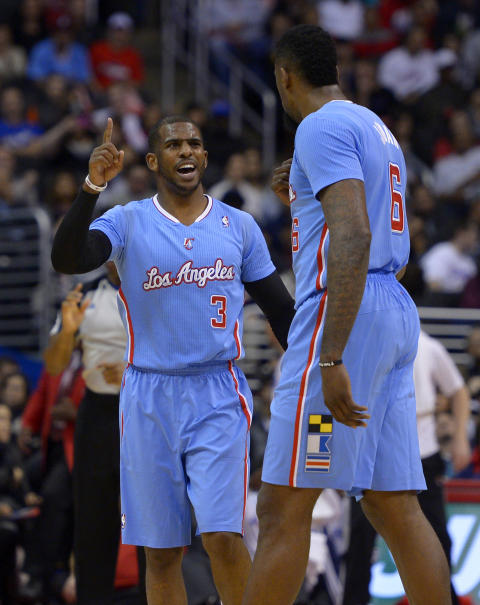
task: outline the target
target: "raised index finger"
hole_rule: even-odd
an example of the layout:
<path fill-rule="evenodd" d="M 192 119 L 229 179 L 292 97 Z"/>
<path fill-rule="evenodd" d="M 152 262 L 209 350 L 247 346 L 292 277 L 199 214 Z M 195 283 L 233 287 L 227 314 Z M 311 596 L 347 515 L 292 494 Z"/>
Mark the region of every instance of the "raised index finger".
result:
<path fill-rule="evenodd" d="M 103 143 L 107 143 L 111 142 L 113 127 L 113 121 L 111 117 L 110 116 L 107 120 L 107 124 L 103 137 Z"/>

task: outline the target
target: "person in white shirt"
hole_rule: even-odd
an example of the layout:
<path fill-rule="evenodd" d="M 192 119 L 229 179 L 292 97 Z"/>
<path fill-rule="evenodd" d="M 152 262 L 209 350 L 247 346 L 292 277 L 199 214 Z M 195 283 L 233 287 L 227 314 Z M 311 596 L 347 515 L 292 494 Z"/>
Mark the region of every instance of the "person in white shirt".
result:
<path fill-rule="evenodd" d="M 438 83 L 439 75 L 438 66 L 433 51 L 426 48 L 426 35 L 424 29 L 419 26 L 414 26 L 409 32 L 405 40 L 405 44 L 390 51 L 384 56 L 380 62 L 378 70 L 378 80 L 380 84 L 391 91 L 397 99 L 406 102 L 413 101 L 420 95 L 426 92 Z"/>
<path fill-rule="evenodd" d="M 79 284 L 67 296 L 51 333 L 49 345 L 44 354 L 47 371 L 54 376 L 64 370 L 75 348 L 80 347 L 82 352 L 83 374 L 86 385 L 85 396 L 80 405 L 76 419 L 75 434 L 73 479 L 74 489 L 74 547 L 77 605 L 90 605 L 96 603 L 108 605 L 113 603 L 114 582 L 120 535 L 120 510 L 119 506 L 120 488 L 119 456 L 120 444 L 118 416 L 120 387 L 125 363 L 123 359 L 126 346 L 126 334 L 117 306 L 117 293 L 121 283 L 114 263 L 107 263 L 107 275 L 83 287 Z M 140 598 L 145 604 L 144 574 L 140 571 Z M 143 553 L 138 550 L 140 567 L 144 569 Z"/>
<path fill-rule="evenodd" d="M 453 226 L 453 236 L 447 241 L 437 243 L 424 254 L 420 261 L 420 265 L 422 269 L 425 282 L 431 292 L 437 292 L 453 294 L 461 294 L 468 280 L 476 275 L 477 271 L 476 264 L 473 259 L 472 255 L 478 243 L 478 228 L 473 222 L 463 221 Z"/>
<path fill-rule="evenodd" d="M 444 346 L 421 330 L 419 340 L 418 351 L 414 366 L 414 379 L 417 408 L 417 423 L 420 451 L 427 490 L 419 494 L 419 502 L 424 513 L 437 534 L 450 564 L 450 554 L 451 542 L 447 529 L 443 495 L 442 480 L 446 464 L 440 455 L 440 449 L 436 434 L 435 411 L 438 391 L 449 399 L 455 426 L 452 444 L 452 465 L 456 473 L 469 464 L 471 454 L 467 431 L 470 414 L 470 396 L 460 373 Z M 370 566 L 376 533 L 363 514 L 359 505 L 352 500 L 350 535 L 350 543 L 346 558 L 346 572 L 343 605 L 367 605 L 369 601 Z M 452 585 L 452 605 L 459 603 Z"/>

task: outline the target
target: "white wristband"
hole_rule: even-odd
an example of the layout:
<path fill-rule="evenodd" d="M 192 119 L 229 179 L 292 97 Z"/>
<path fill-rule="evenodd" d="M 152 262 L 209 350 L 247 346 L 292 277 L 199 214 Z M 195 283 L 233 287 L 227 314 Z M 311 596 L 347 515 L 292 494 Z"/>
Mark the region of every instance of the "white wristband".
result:
<path fill-rule="evenodd" d="M 108 183 L 106 183 L 102 186 L 98 186 L 92 183 L 90 179 L 88 173 L 85 179 L 85 182 L 87 186 L 97 192 L 101 192 L 105 190 L 107 187 Z"/>

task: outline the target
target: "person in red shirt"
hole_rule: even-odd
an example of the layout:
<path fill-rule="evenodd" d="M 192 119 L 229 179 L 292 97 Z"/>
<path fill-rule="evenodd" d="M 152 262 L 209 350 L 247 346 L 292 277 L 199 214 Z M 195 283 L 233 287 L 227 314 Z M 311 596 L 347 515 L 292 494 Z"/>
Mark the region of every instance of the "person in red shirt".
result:
<path fill-rule="evenodd" d="M 127 82 L 138 86 L 144 79 L 144 69 L 143 60 L 140 54 L 130 43 L 134 23 L 129 14 L 122 12 L 115 12 L 107 19 L 107 34 L 105 39 L 91 45 L 90 49 L 91 61 L 96 82 L 100 88 L 105 89 L 115 82 Z"/>

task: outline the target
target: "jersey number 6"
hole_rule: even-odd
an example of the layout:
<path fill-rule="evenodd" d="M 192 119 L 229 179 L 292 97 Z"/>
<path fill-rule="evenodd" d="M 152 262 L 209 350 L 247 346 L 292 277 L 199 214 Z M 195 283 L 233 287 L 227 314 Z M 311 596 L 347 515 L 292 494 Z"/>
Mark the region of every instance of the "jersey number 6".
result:
<path fill-rule="evenodd" d="M 219 318 L 214 317 L 210 319 L 211 327 L 216 328 L 222 329 L 226 328 L 227 316 L 226 312 L 227 302 L 226 296 L 220 295 L 212 295 L 211 297 L 210 304 L 216 306 L 218 305 L 217 313 Z"/>
<path fill-rule="evenodd" d="M 391 228 L 393 233 L 403 233 L 404 229 L 404 203 L 402 193 L 397 189 L 401 185 L 400 174 L 400 169 L 398 165 L 390 162 L 389 165 L 389 177 L 391 201 Z"/>
<path fill-rule="evenodd" d="M 292 252 L 297 252 L 299 249 L 299 235 L 298 231 L 299 223 L 298 218 L 294 217 L 292 221 L 292 231 L 291 235 L 292 243 Z"/>

